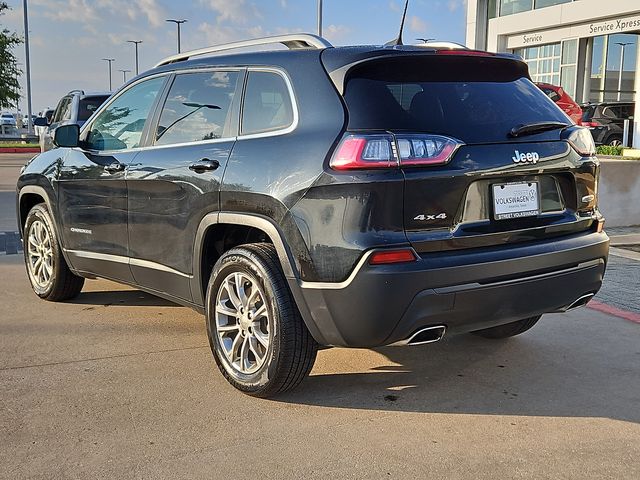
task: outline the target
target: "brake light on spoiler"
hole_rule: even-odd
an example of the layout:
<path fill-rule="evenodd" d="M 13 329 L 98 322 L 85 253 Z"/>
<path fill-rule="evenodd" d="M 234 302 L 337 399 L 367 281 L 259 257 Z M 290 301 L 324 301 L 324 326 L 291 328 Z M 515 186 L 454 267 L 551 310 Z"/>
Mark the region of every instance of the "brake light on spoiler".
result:
<path fill-rule="evenodd" d="M 432 165 L 443 165 L 449 162 L 462 142 L 446 136 L 427 134 L 347 134 L 342 140 L 330 161 L 330 167 L 335 170 L 344 170 L 392 168 Z"/>

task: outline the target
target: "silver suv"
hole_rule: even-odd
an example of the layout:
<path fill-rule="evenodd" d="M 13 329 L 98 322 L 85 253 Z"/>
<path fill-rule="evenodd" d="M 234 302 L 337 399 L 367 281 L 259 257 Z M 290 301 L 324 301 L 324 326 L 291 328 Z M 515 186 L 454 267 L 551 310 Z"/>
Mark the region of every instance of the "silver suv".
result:
<path fill-rule="evenodd" d="M 81 90 L 73 90 L 63 97 L 59 102 L 49 122 L 45 117 L 40 117 L 34 122 L 36 126 L 43 127 L 40 133 L 40 143 L 41 153 L 53 148 L 53 138 L 56 130 L 60 125 L 75 124 L 81 127 L 111 94 L 107 92 L 87 93 Z"/>

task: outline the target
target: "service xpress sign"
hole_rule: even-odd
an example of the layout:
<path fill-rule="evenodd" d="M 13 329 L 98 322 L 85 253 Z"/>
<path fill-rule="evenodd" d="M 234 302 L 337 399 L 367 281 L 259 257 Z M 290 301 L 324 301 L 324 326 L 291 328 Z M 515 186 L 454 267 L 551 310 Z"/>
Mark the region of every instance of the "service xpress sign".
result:
<path fill-rule="evenodd" d="M 634 16 L 626 18 L 621 18 L 610 21 L 589 24 L 588 29 L 589 35 L 598 35 L 618 32 L 622 32 L 636 29 L 640 29 L 640 16 Z"/>
<path fill-rule="evenodd" d="M 535 45 L 540 45 L 559 42 L 565 39 L 576 38 L 585 38 L 614 33 L 619 33 L 640 30 L 640 14 L 635 14 L 611 19 L 609 20 L 569 26 L 535 32 L 529 32 L 522 34 L 514 35 L 507 37 L 507 48 L 511 49 Z"/>

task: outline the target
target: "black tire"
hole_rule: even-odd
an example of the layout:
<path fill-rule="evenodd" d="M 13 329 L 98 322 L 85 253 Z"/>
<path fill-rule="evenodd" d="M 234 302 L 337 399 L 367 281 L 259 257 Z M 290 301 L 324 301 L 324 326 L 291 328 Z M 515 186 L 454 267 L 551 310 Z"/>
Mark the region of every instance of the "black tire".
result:
<path fill-rule="evenodd" d="M 611 146 L 621 146 L 622 144 L 622 137 L 616 136 L 610 136 L 612 137 L 608 137 L 605 143 L 606 145 Z"/>
<path fill-rule="evenodd" d="M 45 204 L 36 204 L 29 212 L 26 219 L 23 235 L 25 264 L 27 269 L 27 275 L 34 291 L 40 298 L 50 301 L 57 302 L 71 299 L 79 294 L 84 284 L 84 278 L 77 276 L 71 272 L 63 256 L 50 214 Z M 39 283 L 30 262 L 30 238 L 32 226 L 35 230 L 34 223 L 38 228 L 43 227 L 49 240 L 51 271 L 48 281 Z"/>
<path fill-rule="evenodd" d="M 218 368 L 227 381 L 237 389 L 249 395 L 265 398 L 293 389 L 309 374 L 315 361 L 318 345 L 309 332 L 302 319 L 286 281 L 274 245 L 263 243 L 243 245 L 230 250 L 221 256 L 214 266 L 207 288 L 206 311 L 207 330 L 210 346 Z M 235 307 L 230 295 L 223 301 L 224 294 L 229 292 L 229 285 L 238 285 L 238 279 L 242 278 L 242 292 L 249 288 L 250 295 L 244 295 L 244 299 L 251 298 L 255 283 L 260 297 L 253 306 L 253 311 L 257 313 L 258 305 L 264 305 L 269 316 L 265 321 L 269 328 L 264 327 L 260 335 L 264 338 L 264 330 L 268 330 L 269 343 L 267 347 L 256 344 L 256 326 L 247 327 L 247 322 L 259 322 L 250 314 L 251 302 L 244 303 L 244 327 L 240 327 L 243 321 L 242 316 L 221 313 L 225 326 L 238 329 L 228 333 L 218 332 L 218 320 L 216 316 L 216 306 L 224 302 L 225 308 L 237 313 L 243 311 L 242 307 Z M 240 366 L 234 366 L 234 344 L 245 341 L 245 337 L 251 337 L 255 346 L 262 349 L 263 364 L 258 366 L 260 357 L 247 349 L 247 362 L 251 364 L 251 356 L 255 362 L 256 372 L 242 372 Z M 243 345 L 240 349 L 239 362 L 246 366 L 242 358 Z M 241 275 L 231 284 L 228 280 L 237 274 Z"/>
<path fill-rule="evenodd" d="M 474 334 L 485 338 L 494 339 L 502 339 L 512 337 L 520 334 L 530 329 L 538 322 L 541 317 L 541 315 L 536 316 L 486 329 L 475 331 Z"/>

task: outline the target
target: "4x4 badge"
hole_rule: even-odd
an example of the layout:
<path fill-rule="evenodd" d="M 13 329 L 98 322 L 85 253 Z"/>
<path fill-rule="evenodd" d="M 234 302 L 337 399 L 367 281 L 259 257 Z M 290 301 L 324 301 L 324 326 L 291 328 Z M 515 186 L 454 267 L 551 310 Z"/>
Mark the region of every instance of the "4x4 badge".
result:
<path fill-rule="evenodd" d="M 432 221 L 438 219 L 446 219 L 447 217 L 446 213 L 442 213 L 438 214 L 421 214 L 416 216 L 413 220 L 426 221 Z"/>

